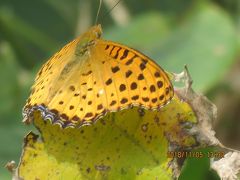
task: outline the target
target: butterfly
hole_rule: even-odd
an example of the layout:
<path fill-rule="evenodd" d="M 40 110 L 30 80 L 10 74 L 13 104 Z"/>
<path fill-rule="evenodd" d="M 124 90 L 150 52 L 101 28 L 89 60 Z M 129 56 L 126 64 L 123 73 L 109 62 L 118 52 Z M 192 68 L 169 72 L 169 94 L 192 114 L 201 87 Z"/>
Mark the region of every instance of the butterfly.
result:
<path fill-rule="evenodd" d="M 102 32 L 101 25 L 96 25 L 89 29 L 88 31 L 65 46 L 45 63 L 39 71 L 31 90 L 31 94 L 26 103 L 23 109 L 24 122 L 29 122 L 33 120 L 33 112 L 40 111 L 44 119 L 49 119 L 54 124 L 58 124 L 62 127 L 78 127 L 91 124 L 109 112 L 114 112 L 129 108 L 134 106 L 138 106 L 147 109 L 158 109 L 165 105 L 170 101 L 174 94 L 173 87 L 167 73 L 158 65 L 148 57 L 133 49 L 121 44 L 101 39 Z"/>

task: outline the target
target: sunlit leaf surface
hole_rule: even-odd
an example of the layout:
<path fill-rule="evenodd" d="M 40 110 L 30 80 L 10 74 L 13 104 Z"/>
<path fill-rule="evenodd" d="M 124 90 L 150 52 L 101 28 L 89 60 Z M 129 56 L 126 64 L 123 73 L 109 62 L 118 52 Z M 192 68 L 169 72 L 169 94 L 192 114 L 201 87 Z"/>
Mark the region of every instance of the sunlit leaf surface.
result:
<path fill-rule="evenodd" d="M 181 126 L 184 122 L 195 123 L 196 119 L 188 104 L 180 101 L 176 96 L 173 101 L 159 111 L 147 111 L 142 109 L 136 108 L 121 111 L 116 113 L 112 113 L 97 121 L 94 125 L 88 126 L 84 126 L 79 129 L 71 129 L 73 128 L 62 129 L 57 125 L 53 125 L 48 122 L 43 121 L 39 112 L 34 113 L 35 125 L 41 133 L 39 138 L 32 133 L 27 135 L 21 160 L 18 171 L 20 177 L 26 179 L 67 179 L 65 178 L 75 179 L 151 179 L 159 177 L 162 179 L 171 179 L 173 174 L 172 169 L 169 164 L 172 159 L 167 156 L 169 144 L 173 144 L 185 147 L 193 146 L 196 142 Z"/>

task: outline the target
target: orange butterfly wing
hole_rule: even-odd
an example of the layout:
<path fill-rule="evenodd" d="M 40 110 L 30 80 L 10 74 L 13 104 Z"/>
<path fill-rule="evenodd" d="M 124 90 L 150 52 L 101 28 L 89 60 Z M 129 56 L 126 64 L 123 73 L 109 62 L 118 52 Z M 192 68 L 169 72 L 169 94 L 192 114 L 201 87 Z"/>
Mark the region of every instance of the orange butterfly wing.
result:
<path fill-rule="evenodd" d="M 41 69 L 38 74 L 32 89 L 32 92 L 24 108 L 24 115 L 26 119 L 30 118 L 33 111 L 38 110 L 42 112 L 44 119 L 49 119 L 54 123 L 58 123 L 63 127 L 72 126 L 74 127 L 92 123 L 108 112 L 118 111 L 133 106 L 140 106 L 149 109 L 156 109 L 161 107 L 170 101 L 174 93 L 172 85 L 167 75 L 161 67 L 148 57 L 135 50 L 120 44 L 100 39 L 101 31 L 100 26 L 95 26 L 84 34 L 64 47 L 64 48 L 53 56 Z"/>

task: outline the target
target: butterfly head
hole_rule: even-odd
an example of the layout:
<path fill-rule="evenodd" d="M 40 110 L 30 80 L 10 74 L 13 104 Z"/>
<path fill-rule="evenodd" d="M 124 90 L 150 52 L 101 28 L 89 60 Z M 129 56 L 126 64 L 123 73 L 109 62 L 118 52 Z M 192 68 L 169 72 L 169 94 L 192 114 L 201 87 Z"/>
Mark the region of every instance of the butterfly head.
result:
<path fill-rule="evenodd" d="M 85 53 L 88 47 L 94 44 L 95 40 L 100 38 L 102 34 L 102 29 L 100 24 L 95 26 L 94 26 L 91 28 L 81 36 L 80 36 L 77 46 L 76 54 L 80 54 L 81 55 Z"/>

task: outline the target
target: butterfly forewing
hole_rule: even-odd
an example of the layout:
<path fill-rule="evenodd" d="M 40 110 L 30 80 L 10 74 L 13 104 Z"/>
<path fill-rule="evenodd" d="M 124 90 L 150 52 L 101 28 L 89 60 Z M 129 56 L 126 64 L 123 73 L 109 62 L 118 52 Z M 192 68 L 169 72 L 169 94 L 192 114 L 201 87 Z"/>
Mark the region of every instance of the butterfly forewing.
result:
<path fill-rule="evenodd" d="M 107 78 L 112 77 L 112 83 L 108 85 L 111 86 L 111 92 L 115 92 L 118 96 L 116 100 L 120 106 L 118 108 L 122 109 L 123 108 L 130 104 L 140 105 L 148 109 L 152 109 L 160 107 L 166 104 L 173 96 L 173 89 L 170 81 L 166 73 L 155 62 L 144 55 L 134 50 L 123 45 L 107 41 L 99 41 L 99 48 L 96 49 L 99 51 L 105 51 L 106 58 L 111 62 L 108 63 L 109 71 L 104 71 L 101 73 L 108 73 Z"/>

